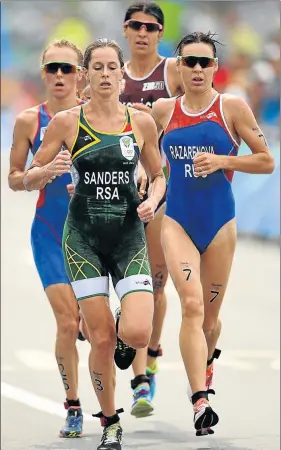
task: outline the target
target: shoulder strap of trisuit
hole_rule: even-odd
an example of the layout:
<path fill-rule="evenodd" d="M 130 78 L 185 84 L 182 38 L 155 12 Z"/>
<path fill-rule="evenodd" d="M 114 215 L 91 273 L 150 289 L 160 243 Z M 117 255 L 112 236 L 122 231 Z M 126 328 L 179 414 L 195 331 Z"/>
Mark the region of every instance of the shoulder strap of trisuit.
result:
<path fill-rule="evenodd" d="M 128 108 L 126 105 L 125 109 L 126 107 L 125 112 L 126 116 L 127 124 L 131 124 L 131 116 Z"/>
<path fill-rule="evenodd" d="M 83 105 L 80 106 L 80 111 L 79 120 L 80 122 L 83 121 L 84 117 Z"/>

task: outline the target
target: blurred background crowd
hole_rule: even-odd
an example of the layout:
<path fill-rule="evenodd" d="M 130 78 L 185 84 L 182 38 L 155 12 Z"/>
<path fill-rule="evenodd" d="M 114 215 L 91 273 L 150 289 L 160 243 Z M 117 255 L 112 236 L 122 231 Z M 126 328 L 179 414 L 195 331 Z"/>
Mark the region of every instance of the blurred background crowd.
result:
<path fill-rule="evenodd" d="M 276 159 L 277 170 L 271 178 L 264 177 L 251 177 L 250 184 L 243 175 L 234 176 L 236 188 L 241 194 L 241 200 L 238 212 L 239 223 L 242 231 L 257 233 L 263 236 L 274 236 L 279 233 L 279 183 L 280 131 L 279 127 L 280 111 L 280 94 L 279 89 L 280 77 L 280 3 L 276 1 L 197 1 L 157 1 L 165 13 L 165 32 L 158 51 L 164 56 L 172 56 L 177 43 L 184 34 L 194 31 L 212 31 L 218 33 L 218 39 L 223 45 L 217 47 L 220 67 L 215 80 L 215 85 L 218 91 L 232 93 L 247 99 L 267 139 Z M 40 75 L 40 56 L 46 44 L 56 38 L 66 38 L 76 43 L 83 50 L 90 42 L 99 37 L 108 37 L 116 39 L 121 45 L 127 59 L 129 55 L 127 43 L 123 36 L 122 27 L 126 8 L 133 2 L 125 0 L 113 1 L 5 1 L 1 3 L 1 90 L 2 94 L 1 113 L 2 128 L 1 151 L 9 149 L 15 115 L 24 108 L 30 107 L 44 100 L 44 90 Z M 252 201 L 262 194 L 262 200 L 252 205 L 254 218 L 251 216 L 252 223 L 244 231 L 242 223 L 251 198 L 244 198 L 241 186 L 246 187 L 253 197 Z M 267 202 L 266 209 L 261 211 L 260 203 Z M 242 151 L 248 151 L 243 147 Z"/>

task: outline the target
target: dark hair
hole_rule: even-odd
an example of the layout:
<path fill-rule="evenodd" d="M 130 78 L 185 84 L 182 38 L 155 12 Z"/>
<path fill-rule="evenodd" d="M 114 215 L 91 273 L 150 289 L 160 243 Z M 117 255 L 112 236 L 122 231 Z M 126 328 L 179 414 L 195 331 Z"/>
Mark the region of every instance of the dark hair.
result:
<path fill-rule="evenodd" d="M 126 10 L 125 17 L 124 22 L 125 22 L 130 19 L 133 14 L 137 12 L 142 12 L 153 16 L 158 20 L 156 21 L 164 27 L 164 15 L 162 10 L 156 3 L 138 2 L 137 2 L 128 7 L 127 12 Z"/>
<path fill-rule="evenodd" d="M 181 57 L 183 47 L 186 45 L 194 43 L 204 43 L 208 44 L 212 47 L 214 56 L 215 58 L 217 55 L 216 43 L 217 44 L 223 45 L 217 40 L 213 37 L 218 35 L 209 31 L 208 33 L 198 32 L 194 32 L 184 36 L 177 46 L 175 53 L 176 54 L 178 53 Z"/>
<path fill-rule="evenodd" d="M 121 48 L 116 41 L 109 39 L 105 38 L 101 38 L 96 40 L 87 47 L 84 53 L 84 58 L 83 65 L 87 70 L 91 59 L 91 57 L 92 51 L 98 48 L 104 48 L 108 47 L 112 48 L 116 51 L 122 69 L 124 66 L 124 59 L 123 52 Z"/>

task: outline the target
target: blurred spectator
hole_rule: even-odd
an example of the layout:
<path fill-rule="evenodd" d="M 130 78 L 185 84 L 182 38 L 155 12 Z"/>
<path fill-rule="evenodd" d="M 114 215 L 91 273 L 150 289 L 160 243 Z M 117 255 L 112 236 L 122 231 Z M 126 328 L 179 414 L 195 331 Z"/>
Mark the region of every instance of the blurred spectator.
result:
<path fill-rule="evenodd" d="M 219 92 L 228 92 L 242 97 L 249 101 L 258 120 L 263 122 L 266 127 L 270 127 L 270 136 L 279 136 L 278 126 L 280 114 L 279 96 L 280 57 L 279 6 L 272 0 L 266 3 L 254 2 L 215 1 L 211 2 L 177 2 L 159 2 L 166 14 L 166 23 L 164 37 L 158 48 L 164 56 L 172 56 L 179 38 L 188 32 L 197 31 L 215 31 L 223 45 L 218 47 L 219 68 L 214 81 Z M 21 109 L 31 106 L 43 100 L 44 92 L 40 74 L 40 57 L 43 49 L 48 42 L 56 38 L 65 38 L 73 41 L 84 50 L 87 44 L 97 37 L 107 36 L 118 40 L 124 49 L 125 57 L 128 57 L 127 41 L 123 38 L 122 27 L 125 11 L 131 0 L 83 2 L 64 2 L 51 0 L 47 2 L 24 1 L 20 2 L 6 2 L 1 16 L 2 78 L 1 82 L 2 94 L 2 112 L 9 110 L 11 117 Z M 21 70 L 12 70 L 13 64 Z M 84 80 L 80 86 L 83 90 Z"/>

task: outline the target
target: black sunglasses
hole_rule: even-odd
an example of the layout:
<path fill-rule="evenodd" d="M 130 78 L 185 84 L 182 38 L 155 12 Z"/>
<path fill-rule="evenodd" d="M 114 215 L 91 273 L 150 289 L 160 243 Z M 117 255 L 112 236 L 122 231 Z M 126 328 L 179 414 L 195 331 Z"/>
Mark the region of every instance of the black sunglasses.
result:
<path fill-rule="evenodd" d="M 81 66 L 68 63 L 64 62 L 49 62 L 41 65 L 41 70 L 43 70 L 47 73 L 52 74 L 56 74 L 60 68 L 62 73 L 66 75 L 66 74 L 75 73 L 79 70 L 81 70 Z"/>
<path fill-rule="evenodd" d="M 177 57 L 178 61 L 182 61 L 183 65 L 184 65 L 190 68 L 194 68 L 195 67 L 198 62 L 203 70 L 204 69 L 208 67 L 212 67 L 217 64 L 218 60 L 218 58 L 213 58 L 202 56 L 190 55 L 186 55 L 188 56 L 179 56 Z"/>
<path fill-rule="evenodd" d="M 131 19 L 127 21 L 124 24 L 125 27 L 129 27 L 134 30 L 140 30 L 143 26 L 146 28 L 147 32 L 151 32 L 162 31 L 163 27 L 162 25 L 156 22 L 140 21 Z"/>

